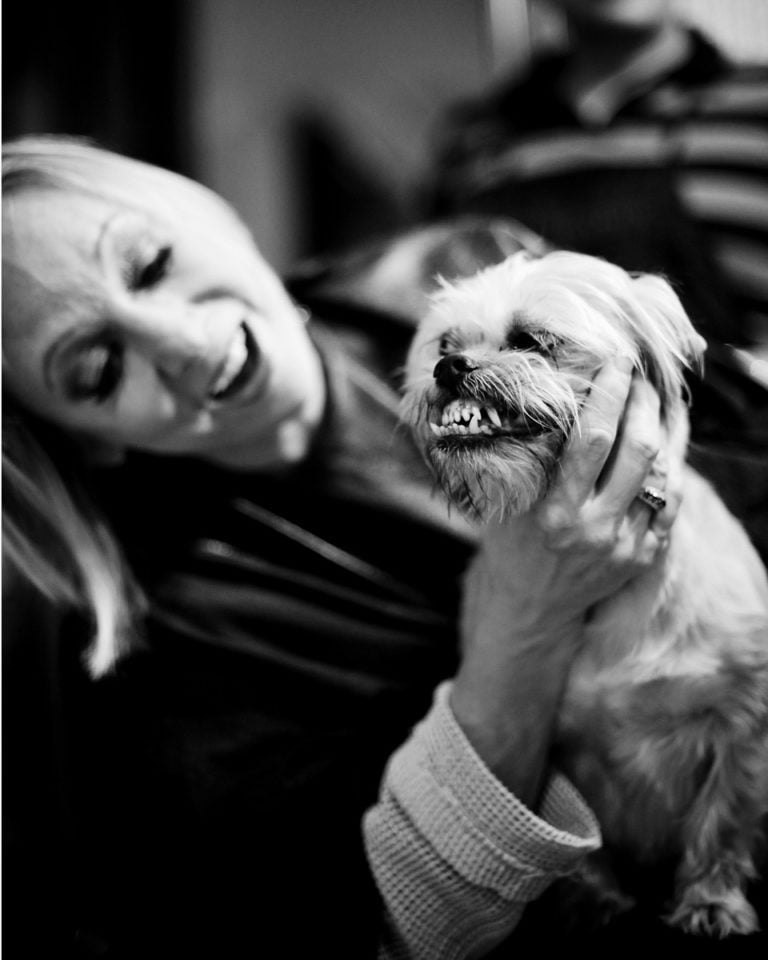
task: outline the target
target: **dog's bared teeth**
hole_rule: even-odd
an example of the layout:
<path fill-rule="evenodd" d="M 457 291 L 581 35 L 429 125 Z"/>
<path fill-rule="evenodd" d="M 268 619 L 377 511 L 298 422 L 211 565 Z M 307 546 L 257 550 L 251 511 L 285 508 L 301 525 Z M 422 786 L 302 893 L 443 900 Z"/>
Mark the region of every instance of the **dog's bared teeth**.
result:
<path fill-rule="evenodd" d="M 441 421 L 443 426 L 447 426 L 451 424 L 464 422 L 470 418 L 472 414 L 472 407 L 464 401 L 459 399 L 455 399 L 446 404 L 442 412 Z"/>
<path fill-rule="evenodd" d="M 485 413 L 488 418 L 497 428 L 502 429 L 502 424 L 501 419 L 495 407 L 490 406 L 486 405 L 484 409 Z"/>
<path fill-rule="evenodd" d="M 438 438 L 450 435 L 478 435 L 493 436 L 510 428 L 510 417 L 502 417 L 494 406 L 479 404 L 475 402 L 457 398 L 448 402 L 444 407 L 440 415 L 440 422 L 429 422 L 431 433 Z"/>
<path fill-rule="evenodd" d="M 428 425 L 432 434 L 438 438 L 455 435 L 478 435 L 493 436 L 497 434 L 498 430 L 490 423 L 477 417 L 473 417 L 468 424 L 456 421 L 441 425 L 428 420 Z"/>
<path fill-rule="evenodd" d="M 448 404 L 445 409 L 449 417 L 448 422 L 467 425 L 474 419 L 480 419 L 481 414 L 480 409 L 476 404 L 470 402 L 457 400 Z"/>

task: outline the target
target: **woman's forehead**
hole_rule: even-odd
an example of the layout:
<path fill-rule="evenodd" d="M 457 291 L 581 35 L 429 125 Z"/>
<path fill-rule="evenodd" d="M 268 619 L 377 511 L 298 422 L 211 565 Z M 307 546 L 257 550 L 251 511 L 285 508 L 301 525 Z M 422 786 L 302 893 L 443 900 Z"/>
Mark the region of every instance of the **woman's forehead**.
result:
<path fill-rule="evenodd" d="M 99 240 L 113 209 L 107 201 L 70 192 L 54 190 L 27 190 L 13 196 L 5 206 L 3 220 L 3 335 L 7 344 L 9 338 L 33 336 L 41 321 L 66 315 L 70 304 L 87 302 L 92 291 L 99 262 Z"/>
<path fill-rule="evenodd" d="M 36 274 L 40 268 L 59 266 L 65 263 L 70 266 L 96 259 L 100 234 L 115 206 L 103 199 L 74 192 L 54 189 L 23 190 L 7 199 L 3 215 L 3 260 Z"/>

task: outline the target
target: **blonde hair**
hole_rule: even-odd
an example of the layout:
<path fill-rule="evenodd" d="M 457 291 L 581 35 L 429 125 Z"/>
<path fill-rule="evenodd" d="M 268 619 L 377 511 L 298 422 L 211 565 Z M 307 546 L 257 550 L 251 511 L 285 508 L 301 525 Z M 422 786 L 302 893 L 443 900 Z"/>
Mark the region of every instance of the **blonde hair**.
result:
<path fill-rule="evenodd" d="M 136 644 L 140 634 L 139 618 L 145 606 L 142 594 L 132 579 L 115 538 L 88 495 L 82 476 L 82 456 L 65 436 L 25 413 L 4 391 L 2 455 L 3 495 L 3 557 L 22 575 L 54 603 L 83 611 L 92 623 L 92 638 L 86 653 L 87 666 L 94 677 L 109 671 L 122 653 Z"/>
<path fill-rule="evenodd" d="M 85 657 L 92 676 L 100 676 L 113 667 L 120 655 L 137 642 L 145 602 L 125 563 L 120 546 L 87 491 L 86 469 L 80 444 L 64 432 L 30 414 L 3 390 L 3 554 L 13 567 L 54 603 L 84 611 L 92 623 L 93 637 Z M 215 205 L 219 214 L 237 221 L 237 215 L 218 195 L 179 175 L 93 146 L 83 140 L 61 137 L 29 137 L 3 145 L 3 202 L 22 189 L 52 188 L 105 197 L 131 208 L 138 203 L 161 214 L 182 202 L 189 211 L 199 209 L 201 203 Z"/>
<path fill-rule="evenodd" d="M 178 210 L 183 209 L 188 222 L 193 223 L 196 215 L 213 213 L 242 229 L 244 236 L 252 240 L 251 233 L 233 208 L 219 195 L 196 181 L 170 171 L 96 146 L 81 138 L 50 135 L 20 138 L 3 144 L 3 194 L 8 196 L 24 188 L 49 188 L 65 190 L 110 200 L 128 209 L 140 208 L 151 211 L 161 217 L 178 215 Z"/>

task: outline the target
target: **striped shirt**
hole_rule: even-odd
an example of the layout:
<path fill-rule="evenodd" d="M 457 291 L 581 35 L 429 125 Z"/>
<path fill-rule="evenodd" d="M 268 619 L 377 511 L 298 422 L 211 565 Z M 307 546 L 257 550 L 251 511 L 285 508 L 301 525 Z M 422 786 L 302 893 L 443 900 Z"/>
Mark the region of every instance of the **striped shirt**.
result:
<path fill-rule="evenodd" d="M 562 96 L 560 79 L 566 60 L 561 54 L 540 60 L 525 79 L 455 111 L 443 154 L 438 204 L 439 212 L 480 211 L 515 216 L 557 244 L 608 257 L 630 269 L 657 269 L 684 286 L 700 276 L 708 283 L 719 275 L 728 328 L 714 331 L 718 339 L 759 352 L 768 350 L 768 67 L 730 64 L 696 31 L 687 31 L 690 42 L 683 62 L 667 68 L 652 81 L 601 112 L 600 105 Z M 675 203 L 681 220 L 689 221 L 676 244 L 665 237 Z M 694 246 L 705 261 L 687 278 L 679 263 L 692 257 Z"/>

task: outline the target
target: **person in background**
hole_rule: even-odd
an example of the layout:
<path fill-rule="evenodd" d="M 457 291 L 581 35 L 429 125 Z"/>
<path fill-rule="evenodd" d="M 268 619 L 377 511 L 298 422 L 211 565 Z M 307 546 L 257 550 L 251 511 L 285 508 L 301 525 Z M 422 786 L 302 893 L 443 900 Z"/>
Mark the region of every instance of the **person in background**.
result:
<path fill-rule="evenodd" d="M 691 382 L 693 401 L 693 463 L 715 482 L 736 514 L 745 522 L 764 559 L 768 561 L 768 301 L 768 65 L 734 64 L 707 38 L 675 16 L 673 0 L 531 0 L 546 3 L 566 16 L 569 40 L 566 50 L 535 56 L 526 73 L 450 110 L 437 136 L 434 177 L 427 188 L 430 215 L 482 214 L 515 217 L 556 246 L 601 256 L 631 270 L 662 273 L 674 284 L 695 324 L 708 340 L 704 380 Z"/>
<path fill-rule="evenodd" d="M 476 541 L 473 528 L 433 496 L 431 478 L 398 418 L 398 378 L 416 317 L 387 312 L 384 277 L 415 276 L 408 296 L 389 282 L 397 305 L 419 306 L 440 264 L 463 262 L 465 272 L 527 245 L 532 235 L 494 222 L 413 234 L 364 259 L 374 296 L 320 296 L 305 282 L 300 306 L 259 254 L 247 229 L 220 197 L 182 177 L 67 138 L 28 138 L 5 145 L 3 161 L 3 426 L 5 817 L 4 945 L 9 956 L 146 958 L 474 957 L 509 948 L 524 907 L 600 842 L 594 818 L 568 782 L 549 765 L 549 741 L 562 686 L 590 609 L 651 563 L 675 517 L 680 492 L 655 464 L 663 442 L 657 397 L 620 356 L 597 374 L 582 420 L 547 499 L 511 535 L 520 542 L 504 579 L 458 637 L 461 578 Z M 656 514 L 635 497 L 647 481 L 665 490 L 667 505 Z"/>

